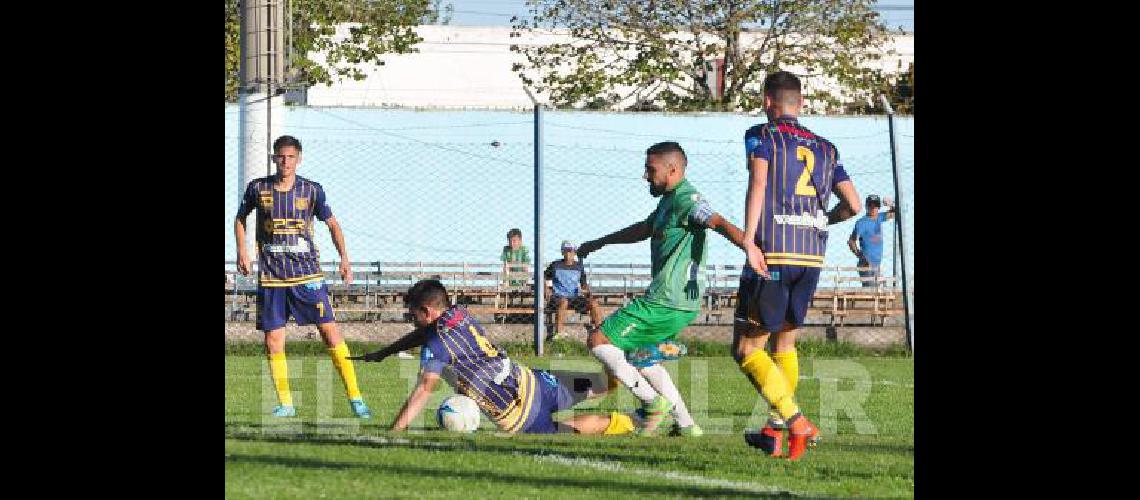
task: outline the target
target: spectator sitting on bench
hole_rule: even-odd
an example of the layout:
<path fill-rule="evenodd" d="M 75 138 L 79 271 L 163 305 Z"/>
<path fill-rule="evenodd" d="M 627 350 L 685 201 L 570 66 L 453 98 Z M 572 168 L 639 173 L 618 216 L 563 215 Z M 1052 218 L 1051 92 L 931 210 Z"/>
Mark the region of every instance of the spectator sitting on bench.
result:
<path fill-rule="evenodd" d="M 507 233 L 508 241 L 508 245 L 503 247 L 500 258 L 503 263 L 503 274 L 512 273 L 527 272 L 527 266 L 509 265 L 510 264 L 530 264 L 530 258 L 527 247 L 522 244 L 522 232 L 517 228 L 513 228 Z M 521 286 L 526 285 L 526 280 L 509 280 L 509 286 Z"/>
<path fill-rule="evenodd" d="M 544 274 L 546 282 L 546 296 L 550 301 L 549 305 L 555 309 L 555 325 L 547 337 L 548 341 L 557 338 L 562 328 L 568 309 L 572 308 L 580 314 L 589 314 L 591 319 L 591 328 L 596 328 L 601 322 L 599 309 L 596 301 L 590 294 L 585 271 L 583 265 L 576 257 L 576 245 L 567 239 L 561 245 L 563 259 L 552 262 L 547 267 Z"/>

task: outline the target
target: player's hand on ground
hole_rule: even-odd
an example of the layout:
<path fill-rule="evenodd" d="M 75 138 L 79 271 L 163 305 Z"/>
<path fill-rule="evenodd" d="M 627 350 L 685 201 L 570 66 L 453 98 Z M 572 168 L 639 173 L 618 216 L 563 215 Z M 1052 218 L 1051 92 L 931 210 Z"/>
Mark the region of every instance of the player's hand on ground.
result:
<path fill-rule="evenodd" d="M 765 258 L 762 251 L 753 243 L 750 242 L 745 244 L 746 251 L 749 264 L 757 274 L 766 278 L 770 278 Z"/>
<path fill-rule="evenodd" d="M 238 257 L 237 266 L 239 272 L 244 276 L 248 276 L 250 273 L 250 268 L 251 264 L 250 259 L 248 255 L 244 253 L 239 253 Z"/>
<path fill-rule="evenodd" d="M 340 262 L 339 270 L 345 285 L 350 285 L 352 281 L 352 274 L 351 267 L 350 263 L 346 260 Z"/>

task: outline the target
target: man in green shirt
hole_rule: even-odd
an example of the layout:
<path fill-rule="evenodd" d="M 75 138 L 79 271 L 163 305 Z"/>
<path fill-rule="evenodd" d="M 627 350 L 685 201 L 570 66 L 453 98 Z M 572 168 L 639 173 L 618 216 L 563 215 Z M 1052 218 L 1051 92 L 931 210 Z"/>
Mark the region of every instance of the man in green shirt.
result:
<path fill-rule="evenodd" d="M 707 252 L 706 228 L 713 229 L 742 249 L 744 244 L 743 231 L 712 210 L 708 202 L 685 178 L 687 158 L 681 146 L 675 142 L 662 142 L 648 148 L 643 178 L 648 180 L 650 195 L 661 198 L 656 209 L 644 220 L 601 238 L 583 243 L 577 251 L 582 259 L 606 245 L 634 243 L 650 239 L 653 278 L 647 293 L 611 314 L 599 327 L 589 333 L 588 346 L 595 357 L 642 401 L 645 419 L 639 434 L 652 436 L 668 411 L 675 411 L 677 430 L 683 435 L 698 436 L 702 433 L 689 414 L 667 371 L 658 364 L 637 370 L 627 359 L 626 354 L 643 349 L 654 349 L 663 342 L 671 340 L 698 315 L 705 286 L 705 264 Z"/>

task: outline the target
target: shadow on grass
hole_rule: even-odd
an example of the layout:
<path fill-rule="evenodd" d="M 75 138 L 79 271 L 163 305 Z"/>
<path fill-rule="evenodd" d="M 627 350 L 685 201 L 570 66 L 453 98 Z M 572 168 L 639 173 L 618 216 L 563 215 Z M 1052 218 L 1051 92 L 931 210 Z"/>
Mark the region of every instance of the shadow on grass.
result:
<path fill-rule="evenodd" d="M 637 495 L 661 495 L 686 497 L 716 495 L 723 496 L 763 498 L 794 498 L 798 496 L 788 492 L 774 489 L 770 492 L 761 492 L 741 487 L 714 485 L 668 484 L 659 481 L 646 483 L 632 484 L 621 478 L 610 478 L 603 476 L 587 479 L 577 479 L 552 475 L 528 476 L 492 471 L 458 471 L 450 468 L 419 465 L 395 464 L 376 465 L 348 462 L 331 461 L 307 458 L 230 454 L 226 456 L 226 463 L 238 463 L 272 465 L 294 468 L 325 469 L 366 471 L 372 473 L 428 477 L 434 476 L 473 481 L 483 481 L 542 488 L 557 486 L 582 489 L 584 494 L 595 494 L 599 488 L 610 492 Z"/>
<path fill-rule="evenodd" d="M 256 422 L 226 422 L 225 438 L 246 441 L 281 442 L 345 445 L 369 447 L 392 447 L 478 451 L 497 453 L 528 453 L 555 452 L 583 459 L 616 461 L 653 467 L 670 461 L 661 455 L 663 447 L 623 447 L 621 452 L 583 451 L 580 443 L 560 438 L 572 435 L 514 435 L 495 435 L 497 439 L 487 440 L 488 433 L 478 437 L 442 432 L 427 434 L 360 434 L 360 430 L 351 424 L 344 425 L 296 421 L 283 423 L 273 422 L 268 424 Z M 608 439 L 619 446 L 643 439 L 630 436 L 612 436 Z M 684 463 L 684 457 L 678 457 L 676 461 Z"/>
<path fill-rule="evenodd" d="M 914 444 L 891 444 L 869 443 L 827 443 L 826 446 L 831 449 L 863 454 L 870 453 L 878 453 L 899 455 L 906 454 L 913 455 L 914 451 Z M 824 444 L 819 445 L 824 447 Z"/>

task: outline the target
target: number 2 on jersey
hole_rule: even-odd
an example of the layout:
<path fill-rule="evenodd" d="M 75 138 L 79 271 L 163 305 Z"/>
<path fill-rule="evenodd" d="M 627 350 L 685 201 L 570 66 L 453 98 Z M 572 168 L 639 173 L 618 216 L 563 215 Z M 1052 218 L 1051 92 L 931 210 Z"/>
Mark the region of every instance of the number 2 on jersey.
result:
<path fill-rule="evenodd" d="M 815 188 L 809 184 L 815 165 L 815 160 L 813 152 L 809 148 L 802 146 L 797 146 L 796 153 L 796 158 L 805 163 L 805 167 L 796 185 L 795 195 L 815 196 L 817 192 Z"/>

